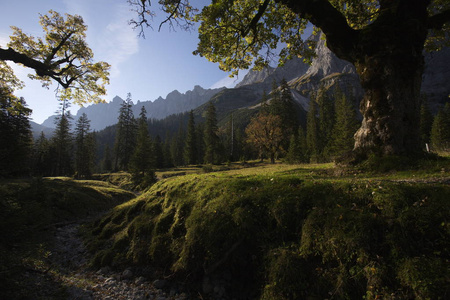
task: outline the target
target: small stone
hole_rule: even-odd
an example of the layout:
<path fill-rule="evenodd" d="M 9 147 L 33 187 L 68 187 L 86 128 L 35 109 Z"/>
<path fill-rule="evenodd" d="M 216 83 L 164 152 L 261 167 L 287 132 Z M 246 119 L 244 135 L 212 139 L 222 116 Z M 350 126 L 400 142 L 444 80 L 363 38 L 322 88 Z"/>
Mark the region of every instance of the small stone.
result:
<path fill-rule="evenodd" d="M 165 287 L 164 286 L 168 283 L 167 282 L 166 280 L 160 280 L 158 279 L 153 282 L 153 286 L 157 289 L 161 289 Z"/>
<path fill-rule="evenodd" d="M 110 273 L 111 271 L 111 269 L 107 266 L 105 267 L 103 267 L 97 271 L 97 274 L 101 274 L 105 275 Z"/>
<path fill-rule="evenodd" d="M 128 269 L 126 270 L 122 273 L 122 278 L 126 279 L 130 279 L 133 275 L 132 271 Z"/>
<path fill-rule="evenodd" d="M 138 277 L 135 281 L 135 284 L 138 285 L 139 285 L 143 284 L 146 280 L 145 278 L 141 276 L 142 277 Z"/>

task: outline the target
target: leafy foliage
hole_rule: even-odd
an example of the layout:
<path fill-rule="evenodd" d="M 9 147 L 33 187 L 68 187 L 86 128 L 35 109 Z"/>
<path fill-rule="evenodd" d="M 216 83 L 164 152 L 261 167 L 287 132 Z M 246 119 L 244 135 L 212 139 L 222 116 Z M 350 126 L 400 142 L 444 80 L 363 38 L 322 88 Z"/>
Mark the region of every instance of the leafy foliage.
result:
<path fill-rule="evenodd" d="M 71 99 L 76 103 L 81 104 L 92 101 L 97 102 L 101 101 L 100 96 L 105 95 L 106 91 L 105 85 L 109 83 L 109 65 L 104 62 L 93 62 L 93 53 L 86 43 L 86 27 L 81 16 L 66 14 L 66 18 L 51 9 L 48 14 L 40 16 L 40 23 L 45 33 L 45 38 L 36 38 L 23 32 L 20 28 L 12 26 L 13 32 L 7 49 L 0 49 L 0 60 L 7 60 L 22 64 L 36 71 L 36 75 L 29 75 L 30 78 L 40 80 L 44 86 L 49 86 L 54 79 L 64 90 L 59 90 L 59 97 L 63 99 Z"/>

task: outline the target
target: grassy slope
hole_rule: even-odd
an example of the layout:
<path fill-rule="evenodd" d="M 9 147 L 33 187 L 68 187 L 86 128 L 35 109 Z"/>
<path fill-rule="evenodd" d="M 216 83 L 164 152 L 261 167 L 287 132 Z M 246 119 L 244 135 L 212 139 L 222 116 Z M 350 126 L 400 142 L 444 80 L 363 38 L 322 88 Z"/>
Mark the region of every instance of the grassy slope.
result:
<path fill-rule="evenodd" d="M 90 247 L 96 254 L 94 265 L 125 266 L 131 264 L 148 268 L 184 282 L 198 290 L 205 290 L 205 282 L 227 290 L 228 296 L 240 298 L 282 299 L 365 298 L 407 298 L 436 299 L 449 297 L 450 199 L 449 175 L 438 166 L 431 170 L 380 175 L 341 173 L 330 165 L 304 166 L 277 165 L 205 174 L 191 174 L 162 180 L 141 196 L 117 207 L 109 214 L 92 225 Z"/>
<path fill-rule="evenodd" d="M 46 298 L 38 295 L 45 282 L 36 282 L 26 273 L 39 274 L 46 274 L 49 268 L 46 259 L 50 252 L 53 235 L 53 229 L 57 226 L 94 216 L 118 204 L 133 198 L 134 194 L 121 190 L 110 184 L 99 181 L 83 181 L 66 178 L 44 178 L 46 179 L 8 180 L 1 180 L 0 185 L 0 285 L 0 299 L 20 299 L 32 295 L 37 299 Z"/>

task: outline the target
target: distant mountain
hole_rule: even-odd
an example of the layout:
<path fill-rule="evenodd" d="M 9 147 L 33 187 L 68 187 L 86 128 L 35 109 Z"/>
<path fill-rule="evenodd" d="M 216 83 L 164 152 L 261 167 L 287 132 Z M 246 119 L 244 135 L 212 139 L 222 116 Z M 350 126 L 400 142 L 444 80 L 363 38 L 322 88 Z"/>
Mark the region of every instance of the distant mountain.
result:
<path fill-rule="evenodd" d="M 153 101 L 137 101 L 133 107 L 133 113 L 137 118 L 143 105 L 146 109 L 148 118 L 162 119 L 170 115 L 185 112 L 194 109 L 210 100 L 210 98 L 219 92 L 224 88 L 212 89 L 204 89 L 199 86 L 195 86 L 194 89 L 183 94 L 175 90 L 167 95 L 165 99 L 161 97 Z M 91 129 L 96 130 L 101 130 L 108 126 L 116 124 L 120 107 L 123 102 L 122 97 L 115 96 L 111 102 L 105 103 L 93 104 L 79 109 L 76 116 L 74 116 L 74 122 L 85 112 L 91 122 Z M 55 128 L 55 116 L 51 116 L 41 124 L 45 127 Z"/>
<path fill-rule="evenodd" d="M 32 121 L 30 121 L 31 129 L 33 134 L 33 138 L 36 139 L 41 135 L 41 132 L 43 132 L 46 137 L 47 138 L 51 137 L 53 133 L 54 129 L 39 124 Z"/>

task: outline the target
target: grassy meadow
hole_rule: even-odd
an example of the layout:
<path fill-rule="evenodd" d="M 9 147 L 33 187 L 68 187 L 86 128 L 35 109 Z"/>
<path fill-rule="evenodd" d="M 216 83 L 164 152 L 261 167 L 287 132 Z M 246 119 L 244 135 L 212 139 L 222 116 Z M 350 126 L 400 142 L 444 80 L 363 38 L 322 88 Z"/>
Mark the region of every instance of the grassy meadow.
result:
<path fill-rule="evenodd" d="M 93 267 L 112 266 L 118 269 L 133 266 L 144 274 L 167 279 L 206 298 L 267 299 L 444 299 L 449 297 L 450 201 L 450 165 L 448 160 L 428 160 L 416 166 L 388 172 L 368 172 L 363 169 L 342 169 L 330 164 L 304 165 L 274 165 L 254 164 L 246 167 L 235 165 L 173 170 L 157 174 L 160 180 L 143 194 L 116 207 L 110 212 L 84 229 L 90 250 L 94 253 Z M 377 162 L 380 170 L 394 162 Z"/>

